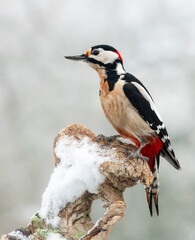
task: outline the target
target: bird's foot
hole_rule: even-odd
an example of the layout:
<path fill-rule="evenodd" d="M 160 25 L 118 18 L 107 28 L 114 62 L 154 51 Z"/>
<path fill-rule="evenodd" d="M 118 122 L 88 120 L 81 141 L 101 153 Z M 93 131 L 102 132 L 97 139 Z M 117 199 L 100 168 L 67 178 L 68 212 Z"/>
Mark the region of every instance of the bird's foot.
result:
<path fill-rule="evenodd" d="M 108 137 L 101 134 L 100 134 L 96 136 L 96 140 L 112 141 L 116 140 L 117 138 L 122 137 L 120 135 L 116 135 L 110 136 Z"/>
<path fill-rule="evenodd" d="M 134 152 L 136 153 L 131 153 L 127 156 L 130 158 L 139 158 L 148 162 L 149 162 L 149 158 L 142 155 L 138 152 Z"/>

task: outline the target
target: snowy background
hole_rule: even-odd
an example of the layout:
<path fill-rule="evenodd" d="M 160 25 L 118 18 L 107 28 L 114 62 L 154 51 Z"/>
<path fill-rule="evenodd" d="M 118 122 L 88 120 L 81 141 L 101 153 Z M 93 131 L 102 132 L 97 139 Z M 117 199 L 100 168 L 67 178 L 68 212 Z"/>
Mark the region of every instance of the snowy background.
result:
<path fill-rule="evenodd" d="M 0 4 L 0 131 L 0 235 L 27 224 L 34 212 L 40 208 L 42 195 L 47 185 L 54 166 L 54 161 L 52 149 L 53 141 L 59 130 L 71 123 L 82 123 L 97 133 L 109 135 L 116 134 L 105 118 L 100 106 L 98 94 L 99 90 L 99 79 L 97 73 L 86 65 L 65 60 L 63 55 L 71 55 L 83 53 L 93 45 L 105 43 L 113 46 L 118 49 L 124 60 L 125 69 L 141 79 L 151 93 L 170 133 L 173 145 L 182 166 L 182 171 L 177 171 L 162 159 L 160 173 L 160 217 L 150 217 L 145 198 L 143 187 L 139 185 L 125 192 L 125 198 L 127 205 L 126 215 L 123 219 L 114 229 L 110 237 L 111 240 L 122 239 L 127 240 L 154 239 L 195 240 L 195 174 L 194 153 L 195 131 L 195 103 L 194 99 L 195 81 L 195 2 L 191 0 L 117 0 L 69 0 L 65 1 L 59 0 L 54 1 L 38 0 L 31 1 L 19 0 L 14 1 L 2 0 Z M 93 219 L 99 218 L 101 209 L 100 202 L 95 202 L 93 212 Z"/>

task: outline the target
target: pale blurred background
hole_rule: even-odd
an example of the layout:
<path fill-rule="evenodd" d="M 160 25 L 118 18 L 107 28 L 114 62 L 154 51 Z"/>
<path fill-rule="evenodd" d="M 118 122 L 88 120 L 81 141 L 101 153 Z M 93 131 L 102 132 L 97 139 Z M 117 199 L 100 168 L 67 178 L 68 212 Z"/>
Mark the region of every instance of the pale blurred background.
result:
<path fill-rule="evenodd" d="M 109 239 L 160 240 L 168 239 L 177 240 L 195 240 L 195 165 L 194 160 L 195 124 L 195 103 L 194 99 L 195 79 L 195 2 L 191 0 L 109 0 L 105 1 L 101 0 L 58 0 L 54 1 L 38 0 L 31 1 L 19 0 L 1 0 L 0 5 L 0 133 L 0 235 L 7 233 L 22 225 L 26 226 L 34 212 L 40 208 L 41 197 L 47 185 L 54 166 L 54 161 L 52 149 L 53 141 L 59 130 L 72 123 L 82 123 L 95 132 L 110 135 L 116 133 L 107 121 L 100 106 L 98 94 L 99 90 L 99 79 L 97 73 L 85 65 L 65 60 L 63 55 L 71 55 L 83 53 L 94 45 L 103 43 L 111 45 L 118 49 L 123 57 L 125 69 L 135 75 L 144 83 L 151 93 L 166 124 L 175 150 L 182 166 L 182 171 L 177 171 L 162 158 L 160 172 L 160 217 L 150 217 L 145 198 L 143 186 L 139 185 L 131 189 L 126 189 L 125 196 L 127 207 L 126 214 L 122 221 L 115 227 Z M 94 205 L 93 218 L 100 218 L 100 201 Z"/>

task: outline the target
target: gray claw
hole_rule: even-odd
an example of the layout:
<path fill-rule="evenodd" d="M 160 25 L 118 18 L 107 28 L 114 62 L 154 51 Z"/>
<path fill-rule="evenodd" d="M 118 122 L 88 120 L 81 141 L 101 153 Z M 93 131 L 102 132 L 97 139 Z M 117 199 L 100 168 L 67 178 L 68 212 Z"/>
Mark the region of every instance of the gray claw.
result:
<path fill-rule="evenodd" d="M 118 137 L 122 137 L 120 135 L 116 135 L 110 136 L 108 137 L 101 134 L 100 134 L 95 138 L 98 140 L 112 141 L 116 140 Z"/>
<path fill-rule="evenodd" d="M 140 154 L 136 152 L 134 153 L 130 153 L 128 157 L 131 158 L 139 158 L 148 162 L 149 162 L 150 159 L 147 157 L 143 156 Z"/>
<path fill-rule="evenodd" d="M 105 140 L 106 137 L 102 134 L 100 134 L 96 136 L 96 140 Z"/>

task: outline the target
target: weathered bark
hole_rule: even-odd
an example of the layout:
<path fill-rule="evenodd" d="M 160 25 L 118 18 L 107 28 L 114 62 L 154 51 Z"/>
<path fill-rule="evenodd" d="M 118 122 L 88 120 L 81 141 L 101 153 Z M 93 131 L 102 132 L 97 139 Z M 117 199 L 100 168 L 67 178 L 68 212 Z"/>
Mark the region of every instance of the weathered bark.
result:
<path fill-rule="evenodd" d="M 98 137 L 88 129 L 82 125 L 78 124 L 68 126 L 60 132 L 54 141 L 54 148 L 55 166 L 59 165 L 60 159 L 56 157 L 55 148 L 56 144 L 62 137 L 71 137 L 78 141 L 87 136 L 91 142 L 96 142 L 103 149 L 113 149 L 114 151 L 108 151 L 108 154 L 112 154 L 112 160 L 114 156 L 115 161 L 108 161 L 101 164 L 99 170 L 106 178 L 104 182 L 99 187 L 97 195 L 86 192 L 73 203 L 69 203 L 59 212 L 60 221 L 58 229 L 53 229 L 50 225 L 46 225 L 45 221 L 41 219 L 36 215 L 32 219 L 30 224 L 24 229 L 19 229 L 20 232 L 31 239 L 45 239 L 48 233 L 52 232 L 60 234 L 68 240 L 75 240 L 79 239 L 86 240 L 103 240 L 107 238 L 115 223 L 117 223 L 123 216 L 125 211 L 126 205 L 123 198 L 123 193 L 125 188 L 135 186 L 138 181 L 147 186 L 148 186 L 152 183 L 153 177 L 148 165 L 146 162 L 140 159 L 129 159 L 128 156 L 130 152 L 134 152 L 136 150 L 135 146 L 121 141 L 116 138 L 106 138 L 102 136 Z M 100 198 L 104 202 L 104 206 L 107 210 L 103 216 L 95 225 L 91 220 L 90 215 L 91 207 L 93 200 Z M 10 239 L 8 240 L 21 239 L 13 236 L 13 234 L 3 235 L 1 239 L 3 240 Z"/>

